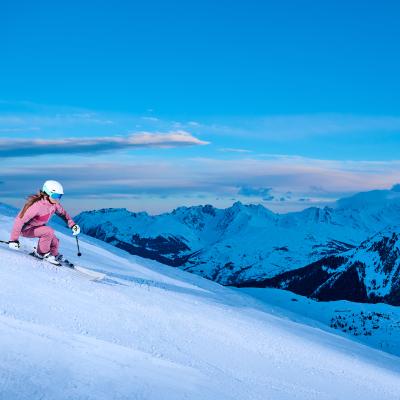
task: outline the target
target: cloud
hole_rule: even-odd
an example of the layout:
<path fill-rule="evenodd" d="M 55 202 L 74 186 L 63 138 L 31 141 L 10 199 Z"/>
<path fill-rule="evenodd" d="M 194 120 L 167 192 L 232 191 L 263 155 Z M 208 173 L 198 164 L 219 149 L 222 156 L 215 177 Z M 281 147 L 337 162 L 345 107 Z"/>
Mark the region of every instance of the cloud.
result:
<path fill-rule="evenodd" d="M 246 118 L 238 117 L 221 119 L 215 118 L 212 124 L 202 126 L 209 132 L 216 135 L 244 137 L 249 138 L 256 138 L 275 141 L 284 141 L 290 139 L 299 139 L 338 135 L 374 133 L 380 134 L 385 133 L 395 133 L 400 132 L 400 117 L 396 116 L 368 116 L 347 114 L 329 113 L 323 114 L 287 115 L 274 115 L 270 116 Z"/>
<path fill-rule="evenodd" d="M 400 117 L 384 116 L 363 116 L 347 114 L 318 114 L 314 115 L 300 115 L 276 116 L 266 117 L 259 120 L 260 127 L 264 127 L 271 134 L 286 138 L 289 137 L 300 137 L 339 134 L 369 132 L 374 131 L 387 132 L 400 131 Z"/>
<path fill-rule="evenodd" d="M 0 134 L 19 133 L 24 136 L 31 135 L 32 131 L 40 130 L 42 137 L 54 138 L 58 136 L 67 137 L 69 132 L 74 132 L 74 136 L 109 136 L 118 132 L 127 134 L 133 130 L 138 130 L 150 132 L 164 132 L 180 130 L 189 130 L 194 134 L 202 133 L 207 127 L 194 120 L 183 121 L 176 121 L 154 115 L 152 109 L 147 110 L 147 115 L 101 111 L 68 106 L 39 104 L 30 102 L 12 102 L 0 100 Z"/>
<path fill-rule="evenodd" d="M 251 153 L 252 151 L 250 150 L 238 148 L 222 148 L 218 150 L 222 152 L 226 152 L 243 153 Z"/>
<path fill-rule="evenodd" d="M 297 156 L 273 155 L 262 160 L 254 157 L 235 160 L 197 159 L 192 161 L 192 168 L 197 164 L 196 169 L 202 171 L 202 181 L 213 182 L 233 194 L 237 194 L 237 187 L 246 187 L 262 188 L 271 187 L 277 196 L 283 195 L 291 202 L 296 202 L 298 197 L 311 198 L 313 202 L 320 201 L 332 201 L 337 198 L 361 191 L 375 189 L 385 189 L 392 186 L 394 182 L 398 182 L 400 177 L 400 160 L 382 161 L 323 160 Z M 316 191 L 316 187 L 325 189 Z M 236 191 L 232 190 L 231 187 L 236 187 Z M 285 193 L 291 192 L 290 196 Z"/>
<path fill-rule="evenodd" d="M 332 113 L 269 115 L 250 117 L 220 117 L 206 118 L 200 121 L 196 121 L 191 119 L 178 121 L 161 117 L 153 114 L 154 110 L 148 108 L 147 112 L 151 115 L 137 115 L 128 113 L 102 112 L 94 110 L 76 107 L 57 105 L 47 105 L 24 101 L 16 102 L 0 100 L 0 128 L 7 129 L 22 128 L 27 125 L 42 128 L 50 128 L 77 125 L 86 128 L 91 125 L 99 128 L 103 125 L 107 128 L 111 125 L 132 127 L 143 122 L 145 126 L 143 130 L 172 129 L 199 129 L 206 130 L 214 134 L 246 136 L 254 136 L 267 139 L 280 139 L 310 137 L 325 135 L 371 132 L 400 132 L 400 117 L 391 115 L 363 115 L 339 113 Z"/>
<path fill-rule="evenodd" d="M 177 121 L 152 114 L 153 110 L 147 110 L 152 115 L 137 115 L 128 113 L 100 112 L 94 110 L 63 106 L 53 106 L 24 102 L 0 102 L 0 136 L 15 133 L 25 137 L 34 135 L 35 131 L 40 130 L 42 138 L 67 137 L 69 132 L 73 132 L 77 136 L 108 136 L 118 133 L 124 134 L 136 130 L 151 132 L 164 132 L 180 130 L 187 130 L 196 136 L 205 132 L 213 137 L 225 137 L 228 141 L 235 137 L 245 139 L 246 147 L 252 149 L 252 140 L 275 144 L 305 139 L 314 140 L 322 140 L 327 136 L 333 137 L 336 142 L 344 139 L 349 142 L 347 135 L 353 135 L 356 141 L 360 135 L 364 141 L 368 135 L 368 140 L 362 143 L 363 148 L 370 151 L 368 144 L 373 143 L 385 133 L 387 136 L 400 133 L 400 117 L 388 115 L 360 115 L 333 113 L 327 113 L 296 115 L 268 115 L 256 117 L 219 117 L 205 118 L 199 122 L 191 119 Z M 241 153 L 250 152 L 245 148 L 236 150 L 230 141 L 220 145 L 220 151 Z M 261 150 L 258 142 L 254 152 Z M 360 154 L 359 146 L 353 149 Z M 357 145 L 346 143 L 349 148 Z M 312 148 L 317 147 L 314 141 Z"/>
<path fill-rule="evenodd" d="M 265 201 L 270 201 L 274 199 L 274 196 L 271 195 L 270 192 L 273 188 L 262 188 L 258 187 L 258 188 L 254 187 L 244 186 L 245 187 L 241 187 L 237 194 L 247 197 L 258 197 Z"/>
<path fill-rule="evenodd" d="M 10 130 L 8 131 L 38 130 L 42 130 L 46 128 L 51 128 L 67 126 L 80 126 L 85 127 L 92 126 L 97 127 L 103 125 L 109 128 L 109 125 L 113 125 L 115 123 L 110 118 L 100 115 L 94 112 L 55 112 L 52 114 L 16 113 L 17 114 L 0 114 L 0 128 L 4 131 Z"/>
<path fill-rule="evenodd" d="M 28 127 L 18 128 L 0 128 L 0 134 L 3 133 L 24 133 L 36 131 L 40 131 L 40 128 L 36 127 L 32 127 L 26 126 Z"/>
<path fill-rule="evenodd" d="M 151 147 L 166 148 L 199 145 L 205 145 L 209 143 L 201 140 L 184 131 L 176 131 L 167 133 L 156 133 L 142 132 L 125 136 L 98 137 L 90 138 L 41 139 L 0 139 L 0 157 L 22 157 L 55 154 L 70 154 L 104 152 L 142 147 Z"/>
<path fill-rule="evenodd" d="M 160 196 L 169 196 L 168 206 L 173 207 L 186 204 L 185 197 L 194 198 L 199 195 L 211 202 L 216 198 L 220 199 L 219 205 L 227 206 L 231 204 L 231 198 L 238 196 L 238 191 L 250 201 L 268 201 L 268 208 L 277 211 L 297 210 L 312 205 L 322 206 L 333 203 L 337 199 L 362 191 L 391 188 L 395 182 L 400 182 L 400 160 L 388 161 L 343 161 L 314 159 L 281 155 L 272 155 L 266 159 L 248 158 L 232 160 L 223 160 L 208 158 L 165 159 L 153 155 L 152 157 L 135 158 L 135 161 L 99 163 L 96 157 L 91 162 L 53 163 L 50 168 L 46 163 L 21 163 L 17 160 L 3 163 L 0 178 L 4 183 L 0 188 L 0 196 L 7 198 L 24 198 L 28 194 L 36 191 L 45 179 L 55 179 L 61 181 L 66 189 L 65 199 L 87 200 L 96 199 L 96 204 L 101 207 L 125 206 L 130 207 L 129 199 L 141 198 L 141 203 L 134 206 L 145 211 L 151 199 L 159 199 L 152 202 L 153 212 L 156 207 L 165 207 L 160 204 Z M 267 200 L 272 191 L 274 198 Z"/>
<path fill-rule="evenodd" d="M 147 121 L 158 122 L 159 120 L 159 118 L 153 117 L 143 116 L 145 117 L 141 117 L 143 120 Z"/>

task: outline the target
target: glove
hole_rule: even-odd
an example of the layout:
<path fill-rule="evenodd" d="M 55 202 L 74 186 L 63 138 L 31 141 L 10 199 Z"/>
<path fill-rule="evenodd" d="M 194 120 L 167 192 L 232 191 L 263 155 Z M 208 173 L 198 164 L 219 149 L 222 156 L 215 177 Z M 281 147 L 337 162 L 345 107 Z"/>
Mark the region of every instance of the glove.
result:
<path fill-rule="evenodd" d="M 72 229 L 72 234 L 75 236 L 79 234 L 81 230 L 80 229 L 79 225 L 75 224 L 71 229 Z"/>
<path fill-rule="evenodd" d="M 9 248 L 13 249 L 14 250 L 19 250 L 20 246 L 20 244 L 18 240 L 16 241 L 11 241 L 7 244 L 9 244 Z"/>

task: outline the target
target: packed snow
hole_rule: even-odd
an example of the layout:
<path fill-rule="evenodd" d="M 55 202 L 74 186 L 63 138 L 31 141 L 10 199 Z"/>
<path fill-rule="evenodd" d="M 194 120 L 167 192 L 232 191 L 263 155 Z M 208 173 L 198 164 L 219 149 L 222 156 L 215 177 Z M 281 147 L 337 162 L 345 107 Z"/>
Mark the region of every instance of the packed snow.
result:
<path fill-rule="evenodd" d="M 75 242 L 68 231 L 60 228 L 61 252 L 69 258 L 88 268 L 108 274 L 103 282 L 93 282 L 66 268 L 55 267 L 4 246 L 0 247 L 0 398 L 9 400 L 114 399 L 202 399 L 278 399 L 398 399 L 400 383 L 400 358 L 371 348 L 317 327 L 308 326 L 306 321 L 295 321 L 281 308 L 267 304 L 235 289 L 226 288 L 198 276 L 129 254 L 93 238 L 81 237 L 82 258 L 76 257 Z M 12 223 L 12 217 L 0 216 L 0 239 L 7 239 Z M 23 246 L 30 249 L 35 243 L 30 239 L 22 239 Z"/>
<path fill-rule="evenodd" d="M 373 304 L 354 302 L 342 300 L 338 301 L 316 301 L 285 290 L 269 288 L 244 288 L 239 291 L 250 294 L 271 306 L 279 307 L 290 312 L 288 316 L 291 320 L 304 323 L 330 331 L 334 328 L 358 341 L 362 342 L 381 350 L 400 356 L 400 308 L 382 303 Z M 305 318 L 310 318 L 307 322 Z"/>

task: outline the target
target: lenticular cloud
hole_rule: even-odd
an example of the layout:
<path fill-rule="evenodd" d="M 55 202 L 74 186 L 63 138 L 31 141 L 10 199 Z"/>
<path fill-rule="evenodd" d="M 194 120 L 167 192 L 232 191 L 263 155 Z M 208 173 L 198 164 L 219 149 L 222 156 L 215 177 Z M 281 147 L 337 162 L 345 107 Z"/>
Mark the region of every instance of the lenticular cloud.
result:
<path fill-rule="evenodd" d="M 160 147 L 162 148 L 201 145 L 205 145 L 210 143 L 197 138 L 185 131 L 173 131 L 167 133 L 153 132 L 140 132 L 124 136 L 97 137 L 91 138 L 40 139 L 4 139 L 0 140 L 0 157 L 19 157 L 52 154 L 105 152 L 106 151 L 119 150 L 138 147 Z"/>

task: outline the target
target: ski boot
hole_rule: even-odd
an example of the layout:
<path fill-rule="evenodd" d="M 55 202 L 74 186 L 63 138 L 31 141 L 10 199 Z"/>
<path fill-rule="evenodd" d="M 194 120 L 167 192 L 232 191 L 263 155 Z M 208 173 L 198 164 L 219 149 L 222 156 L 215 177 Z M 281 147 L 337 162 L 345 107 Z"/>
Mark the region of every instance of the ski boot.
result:
<path fill-rule="evenodd" d="M 63 256 L 59 255 L 55 257 L 50 252 L 43 254 L 38 252 L 36 248 L 35 247 L 33 254 L 34 256 L 38 258 L 46 261 L 54 265 L 58 265 L 57 266 L 61 265 L 61 262 L 56 258 L 60 256 L 61 256 L 61 260 Z"/>

